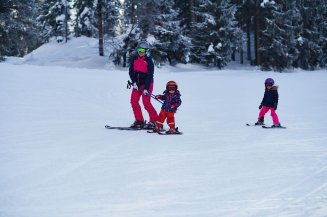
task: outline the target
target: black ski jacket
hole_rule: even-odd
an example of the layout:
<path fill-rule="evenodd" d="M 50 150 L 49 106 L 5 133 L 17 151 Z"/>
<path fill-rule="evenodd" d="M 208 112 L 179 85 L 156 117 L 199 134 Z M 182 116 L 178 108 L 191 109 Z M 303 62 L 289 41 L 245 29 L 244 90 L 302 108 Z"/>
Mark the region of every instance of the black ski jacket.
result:
<path fill-rule="evenodd" d="M 274 108 L 277 109 L 278 101 L 279 97 L 278 92 L 278 86 L 273 86 L 270 90 L 266 88 L 264 94 L 264 96 L 262 100 L 261 105 Z"/>

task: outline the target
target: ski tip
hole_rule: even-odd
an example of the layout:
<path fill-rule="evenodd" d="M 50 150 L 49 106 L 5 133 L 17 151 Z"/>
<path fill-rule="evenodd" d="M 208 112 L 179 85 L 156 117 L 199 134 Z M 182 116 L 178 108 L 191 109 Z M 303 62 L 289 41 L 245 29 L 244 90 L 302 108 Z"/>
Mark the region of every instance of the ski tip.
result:
<path fill-rule="evenodd" d="M 183 133 L 179 131 L 174 132 L 176 133 L 168 133 L 166 132 L 161 134 L 164 135 L 182 135 Z"/>
<path fill-rule="evenodd" d="M 262 126 L 262 128 L 267 129 L 286 129 L 286 127 L 282 126 L 278 127 L 266 126 Z"/>
<path fill-rule="evenodd" d="M 168 135 L 179 135 L 184 134 L 180 131 L 179 130 L 177 126 L 175 129 L 176 130 L 175 133 L 169 133 L 169 131 L 166 131 L 165 134 Z"/>
<path fill-rule="evenodd" d="M 147 133 L 153 133 L 161 135 L 182 135 L 183 133 L 179 131 L 178 131 L 175 133 L 168 133 L 165 131 L 158 132 L 156 131 L 148 130 Z"/>

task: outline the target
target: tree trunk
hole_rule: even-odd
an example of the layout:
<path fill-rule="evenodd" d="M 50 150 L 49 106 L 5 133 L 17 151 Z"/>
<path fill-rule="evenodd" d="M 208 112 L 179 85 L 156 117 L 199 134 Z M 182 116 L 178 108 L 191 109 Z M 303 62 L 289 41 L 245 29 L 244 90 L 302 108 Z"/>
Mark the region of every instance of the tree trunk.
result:
<path fill-rule="evenodd" d="M 103 32 L 103 25 L 102 8 L 102 1 L 104 0 L 98 0 L 97 8 L 98 14 L 98 23 L 99 39 L 99 54 L 100 56 L 104 56 L 104 41 L 103 37 L 104 39 Z"/>
<path fill-rule="evenodd" d="M 67 0 L 65 2 L 65 41 L 67 44 L 68 36 L 68 7 Z"/>
<path fill-rule="evenodd" d="M 252 64 L 252 60 L 251 47 L 251 18 L 248 14 L 248 17 L 246 22 L 246 26 L 247 42 L 247 59 L 250 63 L 251 64 Z"/>
<path fill-rule="evenodd" d="M 235 61 L 236 57 L 235 59 L 235 49 L 232 53 L 231 57 L 232 61 Z"/>
<path fill-rule="evenodd" d="M 260 47 L 260 10 L 258 5 L 256 4 L 255 22 L 255 63 L 256 65 L 260 65 L 261 64 L 261 60 L 259 51 Z"/>
<path fill-rule="evenodd" d="M 244 59 L 243 61 L 244 56 L 243 51 L 243 42 L 241 42 L 240 53 L 240 64 L 244 64 Z"/>
<path fill-rule="evenodd" d="M 123 67 L 126 67 L 127 65 L 127 54 L 125 51 L 123 54 Z"/>
<path fill-rule="evenodd" d="M 191 23 L 194 23 L 195 21 L 195 16 L 193 12 L 194 4 L 194 0 L 190 0 L 189 3 L 190 8 L 189 6 L 189 8 L 191 16 Z"/>
<path fill-rule="evenodd" d="M 131 12 L 131 24 L 135 25 L 136 23 L 137 25 L 136 12 L 136 5 L 133 1 L 132 3 Z"/>

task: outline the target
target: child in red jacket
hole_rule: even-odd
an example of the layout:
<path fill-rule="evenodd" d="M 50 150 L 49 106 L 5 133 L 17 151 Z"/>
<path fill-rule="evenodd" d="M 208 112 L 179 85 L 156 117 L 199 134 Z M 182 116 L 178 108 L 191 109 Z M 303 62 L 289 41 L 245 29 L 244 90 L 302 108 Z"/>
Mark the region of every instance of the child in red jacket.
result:
<path fill-rule="evenodd" d="M 156 124 L 157 122 L 156 131 L 160 132 L 161 127 L 162 127 L 165 120 L 167 117 L 167 123 L 170 129 L 165 133 L 170 134 L 174 134 L 176 133 L 175 122 L 174 113 L 176 113 L 177 108 L 181 105 L 180 92 L 179 92 L 177 83 L 174 81 L 168 81 L 166 85 L 166 89 L 163 93 L 163 95 L 156 95 L 154 98 L 159 99 L 164 101 L 158 118 Z"/>

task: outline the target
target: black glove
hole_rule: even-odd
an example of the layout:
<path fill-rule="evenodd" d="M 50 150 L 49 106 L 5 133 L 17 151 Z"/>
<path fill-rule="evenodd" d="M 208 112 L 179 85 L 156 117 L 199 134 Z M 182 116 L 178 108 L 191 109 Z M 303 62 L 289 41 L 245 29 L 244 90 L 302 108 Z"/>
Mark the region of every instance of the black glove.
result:
<path fill-rule="evenodd" d="M 277 110 L 277 105 L 279 104 L 275 103 L 274 106 L 274 110 Z"/>
<path fill-rule="evenodd" d="M 259 106 L 259 109 L 261 109 L 263 105 L 261 103 Z"/>
<path fill-rule="evenodd" d="M 132 82 L 128 80 L 127 83 L 127 89 L 131 89 L 132 85 Z"/>

